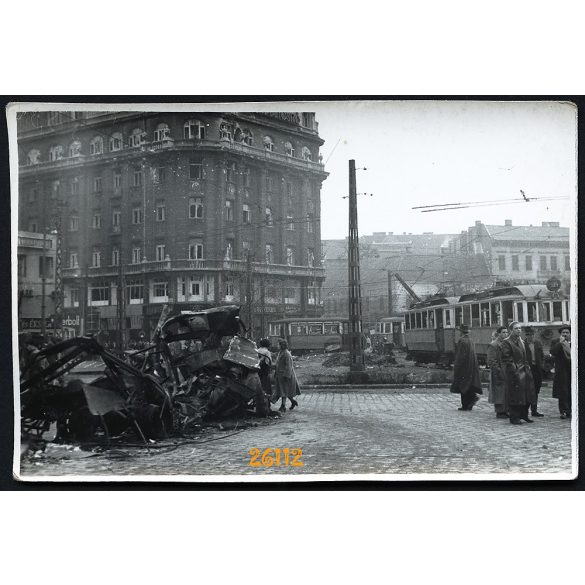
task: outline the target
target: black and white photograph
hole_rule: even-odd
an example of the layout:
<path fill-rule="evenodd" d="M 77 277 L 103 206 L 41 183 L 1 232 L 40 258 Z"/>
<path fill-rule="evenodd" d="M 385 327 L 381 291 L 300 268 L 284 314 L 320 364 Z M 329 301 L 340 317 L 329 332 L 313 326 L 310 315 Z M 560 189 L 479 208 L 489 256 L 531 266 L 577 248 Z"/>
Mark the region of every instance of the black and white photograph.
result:
<path fill-rule="evenodd" d="M 570 102 L 537 100 L 348 100 L 207 103 L 13 103 L 8 106 L 11 180 L 12 308 L 15 421 L 14 477 L 25 482 L 101 481 L 296 482 L 351 480 L 569 480 L 577 475 L 577 320 L 577 107 Z"/>

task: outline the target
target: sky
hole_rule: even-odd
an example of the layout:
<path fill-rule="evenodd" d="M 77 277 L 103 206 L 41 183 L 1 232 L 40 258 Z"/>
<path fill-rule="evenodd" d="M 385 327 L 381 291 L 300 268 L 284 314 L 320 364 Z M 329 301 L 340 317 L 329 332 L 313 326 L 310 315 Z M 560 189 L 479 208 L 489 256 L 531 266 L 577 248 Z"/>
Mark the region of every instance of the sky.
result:
<path fill-rule="evenodd" d="M 459 233 L 479 220 L 489 224 L 502 224 L 508 218 L 516 225 L 540 225 L 544 221 L 559 221 L 562 226 L 572 227 L 576 221 L 575 207 L 577 180 L 576 135 L 576 108 L 568 103 L 536 102 L 523 103 L 481 102 L 332 102 L 314 105 L 320 135 L 325 141 L 321 151 L 328 175 L 321 192 L 321 230 L 323 240 L 347 237 L 348 200 L 341 197 L 348 193 L 348 159 L 355 159 L 357 168 L 366 167 L 365 171 L 357 171 L 357 191 L 374 195 L 358 197 L 358 219 L 360 236 L 374 232 L 415 233 Z M 412 206 L 457 202 L 484 202 L 502 199 L 522 198 L 520 189 L 529 197 L 571 197 L 567 200 L 497 205 L 476 208 L 422 213 Z"/>

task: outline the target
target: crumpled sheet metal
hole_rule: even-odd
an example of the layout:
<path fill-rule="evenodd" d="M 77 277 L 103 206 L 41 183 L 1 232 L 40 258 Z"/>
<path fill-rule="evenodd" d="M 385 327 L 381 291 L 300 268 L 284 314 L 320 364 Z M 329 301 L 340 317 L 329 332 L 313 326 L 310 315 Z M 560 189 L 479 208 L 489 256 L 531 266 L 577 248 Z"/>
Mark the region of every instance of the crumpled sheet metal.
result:
<path fill-rule="evenodd" d="M 257 347 L 255 341 L 238 336 L 234 336 L 231 341 L 226 352 L 223 357 L 224 360 L 255 370 L 259 370 L 259 356 L 257 352 Z"/>

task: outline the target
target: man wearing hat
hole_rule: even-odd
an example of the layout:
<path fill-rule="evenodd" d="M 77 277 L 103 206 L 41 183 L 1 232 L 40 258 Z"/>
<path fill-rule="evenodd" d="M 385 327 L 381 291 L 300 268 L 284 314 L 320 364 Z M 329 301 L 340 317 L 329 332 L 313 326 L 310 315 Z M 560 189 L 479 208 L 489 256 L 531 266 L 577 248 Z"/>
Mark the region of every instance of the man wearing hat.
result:
<path fill-rule="evenodd" d="M 553 397 L 558 399 L 558 403 L 560 415 L 563 419 L 571 418 L 572 413 L 571 396 L 571 329 L 569 325 L 564 325 L 559 328 L 560 338 L 551 344 L 550 354 L 554 357 L 555 365 L 555 370 L 553 382 Z"/>
<path fill-rule="evenodd" d="M 524 339 L 527 356 L 527 360 L 530 366 L 533 378 L 535 393 L 535 401 L 530 404 L 531 413 L 532 417 L 541 417 L 545 416 L 538 411 L 538 398 L 542 383 L 542 376 L 544 360 L 544 351 L 542 343 L 535 338 L 535 332 L 533 327 L 529 326 L 524 328 L 525 337 Z"/>
<path fill-rule="evenodd" d="M 473 407 L 477 402 L 482 391 L 478 363 L 473 342 L 469 336 L 469 327 L 462 323 L 459 327 L 461 335 L 456 347 L 454 365 L 454 376 L 450 391 L 461 394 L 461 406 L 458 410 L 467 411 L 471 411 Z"/>
<path fill-rule="evenodd" d="M 508 328 L 510 333 L 509 337 L 502 342 L 501 348 L 506 380 L 506 394 L 508 399 L 510 419 L 511 424 L 521 424 L 523 420 L 529 423 L 535 422 L 528 415 L 529 405 L 536 401 L 531 369 L 527 359 L 525 344 L 521 337 L 522 326 L 517 322 L 511 322 Z"/>
<path fill-rule="evenodd" d="M 506 327 L 502 326 L 497 328 L 494 339 L 487 348 L 487 365 L 490 371 L 489 402 L 494 405 L 494 408 L 497 418 L 509 418 L 506 395 L 504 368 L 501 357 L 501 344 L 506 338 L 508 334 Z"/>

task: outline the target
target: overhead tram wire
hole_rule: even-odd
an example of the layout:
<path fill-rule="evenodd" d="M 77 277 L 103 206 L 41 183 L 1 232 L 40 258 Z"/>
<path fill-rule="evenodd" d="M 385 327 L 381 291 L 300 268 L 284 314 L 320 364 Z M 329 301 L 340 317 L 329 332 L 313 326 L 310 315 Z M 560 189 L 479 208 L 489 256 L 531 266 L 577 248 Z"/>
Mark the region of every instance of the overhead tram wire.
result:
<path fill-rule="evenodd" d="M 489 203 L 485 202 L 473 204 L 465 205 L 448 204 L 450 207 L 439 207 L 432 209 L 422 209 L 420 213 L 425 213 L 439 211 L 449 211 L 457 209 L 472 208 L 481 207 L 498 206 L 530 202 L 534 201 L 538 202 L 564 200 L 568 200 L 569 196 L 562 196 L 560 197 L 555 197 L 533 198 L 526 200 L 522 199 L 522 200 L 503 201 L 500 203 Z"/>

